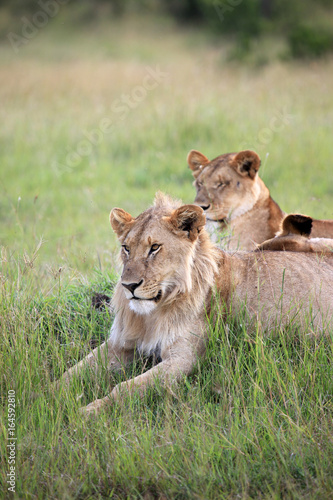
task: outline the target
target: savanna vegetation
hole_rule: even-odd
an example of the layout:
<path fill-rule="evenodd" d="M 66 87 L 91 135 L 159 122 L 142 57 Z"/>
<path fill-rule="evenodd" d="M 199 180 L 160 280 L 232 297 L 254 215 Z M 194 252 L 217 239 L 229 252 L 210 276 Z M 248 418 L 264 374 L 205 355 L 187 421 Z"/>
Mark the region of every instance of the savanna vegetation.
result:
<path fill-rule="evenodd" d="M 330 499 L 333 491 L 333 368 L 332 331 L 318 338 L 291 328 L 266 337 L 259 324 L 256 333 L 245 332 L 241 318 L 230 319 L 228 326 L 209 325 L 210 337 L 206 359 L 199 362 L 195 373 L 172 391 L 156 387 L 142 400 L 128 397 L 95 419 L 85 420 L 79 413 L 79 407 L 106 393 L 119 379 L 106 373 L 101 380 L 86 379 L 77 400 L 74 390 L 56 391 L 50 384 L 107 336 L 113 318 L 106 308 L 94 309 L 90 302 L 95 291 L 110 296 L 118 275 L 117 244 L 108 220 L 110 209 L 117 205 L 136 215 L 148 206 L 158 188 L 191 203 L 195 197 L 191 173 L 186 164 L 186 153 L 194 147 L 212 158 L 222 153 L 252 148 L 262 156 L 261 176 L 285 212 L 302 212 L 318 218 L 333 218 L 332 128 L 333 124 L 333 60 L 329 58 L 297 63 L 280 58 L 287 42 L 267 36 L 264 43 L 253 41 L 254 50 L 245 63 L 229 60 L 234 44 L 193 26 L 182 26 L 164 15 L 127 16 L 110 21 L 100 16 L 84 24 L 76 21 L 80 10 L 73 10 L 71 17 L 62 5 L 57 15 L 15 51 L 4 30 L 0 54 L 0 125 L 1 301 L 0 305 L 1 463 L 1 498 L 177 498 L 200 499 L 257 498 Z M 15 391 L 16 493 L 8 492 L 8 391 Z M 138 359 L 121 378 L 145 371 L 146 362 Z M 20 21 L 12 31 L 22 36 Z"/>

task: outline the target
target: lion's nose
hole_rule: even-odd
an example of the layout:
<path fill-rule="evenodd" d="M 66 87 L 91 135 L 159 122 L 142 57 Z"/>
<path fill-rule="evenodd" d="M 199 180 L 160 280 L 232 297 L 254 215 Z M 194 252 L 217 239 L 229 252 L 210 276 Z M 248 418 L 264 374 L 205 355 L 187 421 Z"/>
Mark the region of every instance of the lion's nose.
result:
<path fill-rule="evenodd" d="M 123 286 L 127 289 L 133 294 L 134 294 L 135 289 L 139 287 L 142 284 L 143 280 L 139 281 L 141 282 L 135 283 L 129 283 L 129 284 L 122 282 L 122 286 Z"/>
<path fill-rule="evenodd" d="M 201 208 L 205 211 L 209 209 L 210 208 L 210 204 L 208 205 L 200 205 Z"/>

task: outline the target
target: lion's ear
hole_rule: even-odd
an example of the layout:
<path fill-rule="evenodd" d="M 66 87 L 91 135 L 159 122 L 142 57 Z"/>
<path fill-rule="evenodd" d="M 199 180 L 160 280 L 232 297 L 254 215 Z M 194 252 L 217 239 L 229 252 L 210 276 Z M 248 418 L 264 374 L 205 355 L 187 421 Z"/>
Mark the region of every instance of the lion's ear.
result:
<path fill-rule="evenodd" d="M 299 214 L 288 214 L 284 219 L 282 223 L 282 229 L 279 235 L 286 235 L 291 233 L 294 234 L 298 234 L 304 236 L 309 236 L 311 232 L 313 219 L 310 217 Z"/>
<path fill-rule="evenodd" d="M 126 229 L 132 224 L 134 220 L 132 216 L 121 208 L 113 208 L 110 213 L 110 222 L 113 229 L 119 238 L 120 237 Z"/>
<path fill-rule="evenodd" d="M 185 235 L 192 241 L 195 241 L 203 227 L 205 226 L 206 220 L 205 214 L 201 208 L 195 205 L 185 205 L 173 211 L 171 216 L 167 218 L 171 225 L 172 230 Z"/>
<path fill-rule="evenodd" d="M 194 176 L 196 179 L 203 169 L 209 162 L 208 158 L 204 155 L 198 151 L 194 150 L 191 150 L 188 154 L 187 159 L 188 165 L 191 170 L 192 170 Z"/>
<path fill-rule="evenodd" d="M 240 175 L 244 176 L 248 176 L 252 179 L 254 179 L 260 167 L 261 161 L 257 153 L 253 151 L 249 150 L 239 152 L 232 161 L 231 165 Z"/>

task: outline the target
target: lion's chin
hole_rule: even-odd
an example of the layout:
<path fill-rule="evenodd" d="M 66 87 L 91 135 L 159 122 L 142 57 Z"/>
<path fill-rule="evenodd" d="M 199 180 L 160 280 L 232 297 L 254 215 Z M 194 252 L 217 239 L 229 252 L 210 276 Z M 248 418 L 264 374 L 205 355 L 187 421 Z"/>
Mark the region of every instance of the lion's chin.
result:
<path fill-rule="evenodd" d="M 140 315 L 147 315 L 151 313 L 156 309 L 157 305 L 156 301 L 140 299 L 142 300 L 130 300 L 129 302 L 129 306 L 132 311 Z"/>

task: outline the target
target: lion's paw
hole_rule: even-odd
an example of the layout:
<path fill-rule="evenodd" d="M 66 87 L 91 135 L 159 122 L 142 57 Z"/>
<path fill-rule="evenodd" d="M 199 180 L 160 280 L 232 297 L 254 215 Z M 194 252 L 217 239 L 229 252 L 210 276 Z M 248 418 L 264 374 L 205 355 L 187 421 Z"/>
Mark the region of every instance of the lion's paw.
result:
<path fill-rule="evenodd" d="M 105 399 L 97 399 L 88 405 L 84 407 L 83 407 L 79 410 L 81 414 L 81 415 L 86 416 L 98 415 L 106 405 Z"/>

